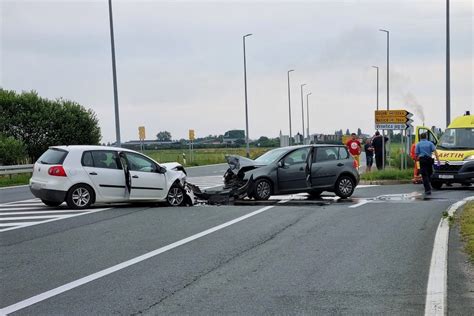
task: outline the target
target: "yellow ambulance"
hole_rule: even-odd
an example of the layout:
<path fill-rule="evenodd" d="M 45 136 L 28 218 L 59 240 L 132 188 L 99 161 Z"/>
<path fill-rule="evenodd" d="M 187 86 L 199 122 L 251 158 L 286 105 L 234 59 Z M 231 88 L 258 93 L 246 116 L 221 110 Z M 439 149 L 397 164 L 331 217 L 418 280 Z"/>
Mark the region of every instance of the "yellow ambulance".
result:
<path fill-rule="evenodd" d="M 440 160 L 440 166 L 435 165 L 434 172 L 431 183 L 434 189 L 440 189 L 444 183 L 459 183 L 463 185 L 468 186 L 474 183 L 474 115 L 470 115 L 468 110 L 465 115 L 455 118 L 445 131 L 441 138 L 438 141 L 436 137 L 428 128 L 417 128 L 416 135 L 416 139 L 424 132 L 428 132 L 428 139 L 435 143 Z"/>

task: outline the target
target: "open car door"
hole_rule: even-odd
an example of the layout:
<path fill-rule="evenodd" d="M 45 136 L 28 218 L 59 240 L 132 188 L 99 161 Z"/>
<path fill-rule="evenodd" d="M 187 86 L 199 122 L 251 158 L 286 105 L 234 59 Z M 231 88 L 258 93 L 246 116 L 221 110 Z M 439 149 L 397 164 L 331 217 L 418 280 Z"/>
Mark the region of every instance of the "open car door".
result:
<path fill-rule="evenodd" d="M 423 126 L 418 126 L 416 127 L 415 138 L 415 143 L 417 143 L 419 142 L 421 138 L 421 134 L 426 133 L 427 133 L 427 139 L 433 143 L 436 146 L 438 142 L 438 139 L 436 135 L 432 132 L 430 128 Z"/>

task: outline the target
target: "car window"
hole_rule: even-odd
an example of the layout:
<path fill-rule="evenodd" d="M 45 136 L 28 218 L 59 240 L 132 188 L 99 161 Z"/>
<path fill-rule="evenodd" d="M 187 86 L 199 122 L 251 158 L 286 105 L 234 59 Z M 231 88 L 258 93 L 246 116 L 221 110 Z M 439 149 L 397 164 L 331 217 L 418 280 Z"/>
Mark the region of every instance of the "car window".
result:
<path fill-rule="evenodd" d="M 38 160 L 39 163 L 44 164 L 52 165 L 53 164 L 62 164 L 67 156 L 68 152 L 64 150 L 53 148 L 51 148 L 42 154 Z"/>
<path fill-rule="evenodd" d="M 94 167 L 98 168 L 117 169 L 122 169 L 121 164 L 119 160 L 117 152 L 113 151 L 106 151 L 100 150 L 102 151 L 92 151 L 91 153 Z"/>
<path fill-rule="evenodd" d="M 339 147 L 339 159 L 342 160 L 347 159 L 349 158 L 349 154 L 346 148 L 344 147 Z"/>
<path fill-rule="evenodd" d="M 427 139 L 432 142 L 432 143 L 436 145 L 437 143 L 437 142 L 432 132 L 429 130 L 425 128 L 420 128 L 418 134 L 419 132 L 419 134 L 421 138 L 421 134 L 426 133 L 427 135 Z"/>
<path fill-rule="evenodd" d="M 92 157 L 92 153 L 89 151 L 83 153 L 82 161 L 82 165 L 88 167 L 94 167 L 94 162 Z"/>
<path fill-rule="evenodd" d="M 317 162 L 329 161 L 338 159 L 338 147 L 319 147 L 316 149 L 316 153 L 314 161 Z"/>
<path fill-rule="evenodd" d="M 134 171 L 147 172 L 155 172 L 156 168 L 156 164 L 154 162 L 147 158 L 138 154 L 130 153 L 125 153 L 125 154 L 127 158 L 130 170 Z"/>
<path fill-rule="evenodd" d="M 306 161 L 309 151 L 309 147 L 305 147 L 307 148 L 301 148 L 294 151 L 290 153 L 284 157 L 283 161 L 285 165 L 291 165 L 295 164 L 306 163 Z"/>

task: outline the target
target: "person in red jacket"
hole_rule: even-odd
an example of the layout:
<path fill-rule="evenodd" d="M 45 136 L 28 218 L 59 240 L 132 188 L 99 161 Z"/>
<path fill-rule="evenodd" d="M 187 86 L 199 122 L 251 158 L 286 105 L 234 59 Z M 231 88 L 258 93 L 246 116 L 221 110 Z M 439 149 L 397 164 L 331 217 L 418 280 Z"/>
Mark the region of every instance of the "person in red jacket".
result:
<path fill-rule="evenodd" d="M 360 166 L 360 161 L 361 145 L 360 141 L 357 139 L 357 135 L 354 133 L 351 134 L 351 138 L 346 144 L 346 145 L 351 155 L 353 156 L 357 163 L 357 166 Z"/>

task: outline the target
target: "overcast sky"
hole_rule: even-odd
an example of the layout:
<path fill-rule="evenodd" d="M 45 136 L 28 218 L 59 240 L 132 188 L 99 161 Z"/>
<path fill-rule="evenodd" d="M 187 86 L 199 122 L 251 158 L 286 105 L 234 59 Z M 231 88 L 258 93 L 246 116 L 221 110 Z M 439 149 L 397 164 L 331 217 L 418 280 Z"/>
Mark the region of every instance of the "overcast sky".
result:
<path fill-rule="evenodd" d="M 386 107 L 386 35 L 378 30 L 384 28 L 390 30 L 390 109 L 406 108 L 415 112 L 415 123 L 420 123 L 423 109 L 426 125 L 445 126 L 445 0 L 387 1 L 382 0 L 336 1 L 125 1 L 114 0 L 113 5 L 122 141 L 138 138 L 138 126 L 145 125 L 148 139 L 154 138 L 159 130 L 169 130 L 175 139 L 186 138 L 188 129 L 195 129 L 197 137 L 223 133 L 228 129 L 245 129 L 242 35 L 253 33 L 247 40 L 247 55 L 249 134 L 254 139 L 262 135 L 277 137 L 280 130 L 288 135 L 287 69 L 296 69 L 291 75 L 292 122 L 294 133 L 302 131 L 300 84 L 305 83 L 304 93 L 310 92 L 310 132 L 332 133 L 337 129 L 363 130 L 368 133 L 374 133 L 373 111 L 376 99 L 376 74 L 371 65 L 380 65 L 380 108 Z M 75 1 L 43 1 L 1 0 L 0 87 L 17 91 L 36 90 L 42 97 L 71 99 L 95 111 L 99 118 L 104 142 L 115 141 L 114 108 L 107 0 Z M 469 0 L 451 0 L 451 86 L 452 118 L 473 107 L 473 2 Z"/>

